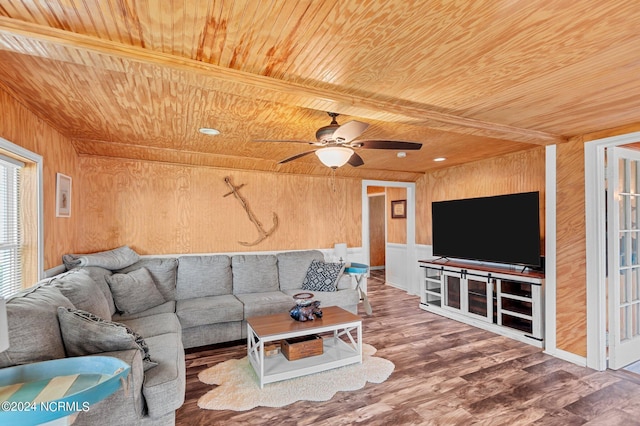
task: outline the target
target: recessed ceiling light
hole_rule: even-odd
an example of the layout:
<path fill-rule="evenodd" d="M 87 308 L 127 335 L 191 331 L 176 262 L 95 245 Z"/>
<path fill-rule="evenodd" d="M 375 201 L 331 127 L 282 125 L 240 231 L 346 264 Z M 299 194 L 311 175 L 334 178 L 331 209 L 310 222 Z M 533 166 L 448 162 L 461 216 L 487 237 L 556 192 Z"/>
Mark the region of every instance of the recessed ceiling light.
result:
<path fill-rule="evenodd" d="M 199 132 L 203 134 L 215 136 L 220 134 L 220 131 L 216 129 L 203 127 L 199 129 Z"/>
<path fill-rule="evenodd" d="M 403 151 L 397 153 L 397 155 L 398 158 L 405 158 L 407 154 L 405 153 L 407 152 L 401 152 Z"/>
<path fill-rule="evenodd" d="M 446 160 L 446 158 L 444 157 L 436 157 L 438 158 L 434 158 L 433 161 L 437 162 L 441 162 Z"/>

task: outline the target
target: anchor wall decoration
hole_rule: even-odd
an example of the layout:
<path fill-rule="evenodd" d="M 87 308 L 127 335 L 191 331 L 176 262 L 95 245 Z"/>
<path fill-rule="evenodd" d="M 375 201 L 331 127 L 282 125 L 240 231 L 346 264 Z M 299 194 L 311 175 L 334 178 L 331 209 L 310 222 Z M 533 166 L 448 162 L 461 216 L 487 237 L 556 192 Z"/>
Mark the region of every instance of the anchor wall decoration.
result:
<path fill-rule="evenodd" d="M 258 244 L 270 236 L 277 229 L 279 221 L 275 211 L 273 214 L 273 226 L 270 230 L 265 230 L 261 222 L 257 218 L 250 208 L 245 198 L 239 193 L 239 189 L 246 185 L 242 184 L 236 187 L 231 181 L 231 177 L 228 176 L 223 179 L 231 191 L 222 197 L 226 197 L 232 194 L 237 199 L 245 210 L 250 220 L 256 227 L 261 236 L 255 241 L 250 243 L 246 242 L 238 241 L 238 243 L 244 246 L 253 246 Z"/>

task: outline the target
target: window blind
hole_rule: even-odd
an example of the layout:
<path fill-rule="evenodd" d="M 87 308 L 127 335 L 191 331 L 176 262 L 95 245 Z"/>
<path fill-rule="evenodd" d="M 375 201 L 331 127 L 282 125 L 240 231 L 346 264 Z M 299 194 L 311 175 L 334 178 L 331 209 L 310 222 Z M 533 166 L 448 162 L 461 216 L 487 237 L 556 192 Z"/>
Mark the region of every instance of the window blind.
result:
<path fill-rule="evenodd" d="M 20 204 L 19 196 L 20 192 L 20 169 L 25 165 L 8 157 L 0 156 L 0 296 L 5 298 L 21 289 L 22 285 L 21 233 L 20 214 L 19 208 Z"/>

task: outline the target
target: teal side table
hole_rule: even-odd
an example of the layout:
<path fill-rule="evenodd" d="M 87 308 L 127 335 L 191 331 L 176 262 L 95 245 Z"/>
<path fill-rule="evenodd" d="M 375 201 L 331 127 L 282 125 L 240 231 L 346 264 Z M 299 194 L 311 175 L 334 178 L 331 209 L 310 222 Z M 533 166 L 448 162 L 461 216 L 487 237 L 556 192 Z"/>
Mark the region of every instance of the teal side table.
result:
<path fill-rule="evenodd" d="M 90 405 L 102 400 L 115 392 L 130 372 L 130 365 L 116 358 L 101 356 L 85 356 L 59 359 L 34 363 L 0 369 L 0 425 L 35 425 L 55 421 L 53 424 L 71 424 L 76 417 L 69 417 L 79 412 L 90 410 Z"/>
<path fill-rule="evenodd" d="M 368 315 L 372 315 L 372 308 L 368 300 L 368 296 L 361 287 L 361 282 L 363 277 L 367 275 L 369 268 L 369 266 L 365 264 L 355 263 L 351 263 L 345 267 L 344 273 L 354 277 L 357 283 L 356 288 L 358 290 L 367 314 Z"/>

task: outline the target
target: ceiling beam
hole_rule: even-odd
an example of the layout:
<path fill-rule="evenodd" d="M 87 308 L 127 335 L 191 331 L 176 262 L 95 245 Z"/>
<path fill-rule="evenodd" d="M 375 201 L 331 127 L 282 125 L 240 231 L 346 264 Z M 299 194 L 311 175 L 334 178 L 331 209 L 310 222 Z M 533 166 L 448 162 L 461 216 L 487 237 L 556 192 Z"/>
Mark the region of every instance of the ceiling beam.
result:
<path fill-rule="evenodd" d="M 540 145 L 545 145 L 566 142 L 562 136 L 539 131 L 519 128 L 497 123 L 492 123 L 440 112 L 426 105 L 395 98 L 381 98 L 375 95 L 368 96 L 345 93 L 334 87 L 330 89 L 310 86 L 231 69 L 186 58 L 119 43 L 8 18 L 0 17 L 0 49 L 18 53 L 57 60 L 71 61 L 87 67 L 83 54 L 88 52 L 143 64 L 172 69 L 225 83 L 228 90 L 239 85 L 250 88 L 250 97 L 324 111 L 332 111 L 374 119 L 379 118 L 381 113 L 395 121 L 407 120 L 415 125 L 456 133 L 473 135 Z M 79 55 L 64 55 L 58 47 L 80 51 Z M 27 41 L 36 41 L 50 48 L 33 48 Z"/>

